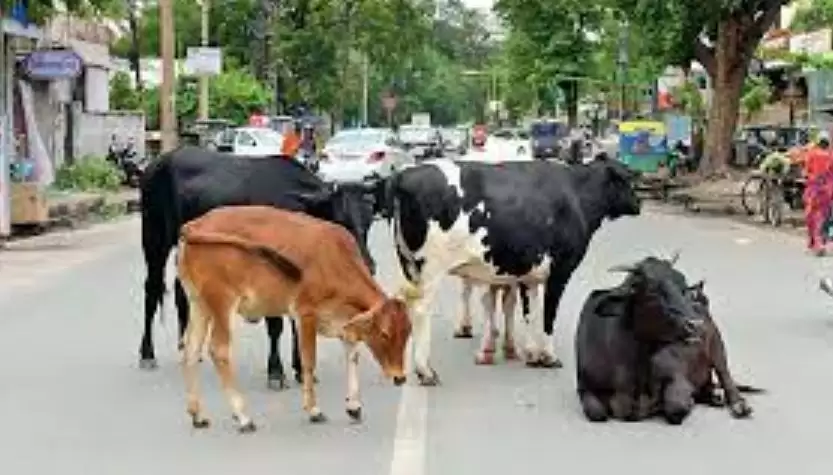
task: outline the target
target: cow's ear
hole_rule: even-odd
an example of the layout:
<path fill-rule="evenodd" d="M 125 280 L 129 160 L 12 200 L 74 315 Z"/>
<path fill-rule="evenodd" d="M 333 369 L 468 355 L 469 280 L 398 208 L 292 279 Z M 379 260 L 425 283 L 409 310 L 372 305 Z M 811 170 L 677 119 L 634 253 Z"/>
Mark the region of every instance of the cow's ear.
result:
<path fill-rule="evenodd" d="M 371 331 L 374 324 L 374 311 L 370 310 L 359 314 L 350 319 L 343 327 L 343 331 L 344 339 L 349 342 L 356 342 L 362 340 L 364 335 Z"/>

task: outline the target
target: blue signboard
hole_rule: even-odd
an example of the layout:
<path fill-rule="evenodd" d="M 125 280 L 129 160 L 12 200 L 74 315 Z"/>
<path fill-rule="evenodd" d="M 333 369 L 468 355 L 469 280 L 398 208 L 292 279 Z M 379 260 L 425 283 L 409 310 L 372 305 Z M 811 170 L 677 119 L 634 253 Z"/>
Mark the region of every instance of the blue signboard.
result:
<path fill-rule="evenodd" d="M 76 78 L 81 74 L 83 66 L 83 62 L 80 56 L 72 50 L 62 49 L 54 50 L 41 50 L 30 53 L 24 60 L 24 68 L 28 76 L 33 79 L 46 80 Z"/>

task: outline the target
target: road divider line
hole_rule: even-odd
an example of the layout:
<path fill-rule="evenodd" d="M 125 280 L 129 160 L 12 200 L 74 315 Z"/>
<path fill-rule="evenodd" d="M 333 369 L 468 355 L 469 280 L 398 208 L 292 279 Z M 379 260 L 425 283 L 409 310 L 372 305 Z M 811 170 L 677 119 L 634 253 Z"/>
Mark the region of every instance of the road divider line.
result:
<path fill-rule="evenodd" d="M 425 475 L 425 456 L 427 420 L 427 388 L 421 386 L 409 384 L 403 387 L 398 409 L 390 475 Z"/>

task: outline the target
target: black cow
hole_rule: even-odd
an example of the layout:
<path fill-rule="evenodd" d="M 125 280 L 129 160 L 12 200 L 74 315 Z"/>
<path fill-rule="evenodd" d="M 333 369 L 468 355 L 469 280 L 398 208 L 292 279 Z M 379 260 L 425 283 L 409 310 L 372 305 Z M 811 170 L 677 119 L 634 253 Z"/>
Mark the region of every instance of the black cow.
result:
<path fill-rule="evenodd" d="M 448 273 L 484 285 L 521 285 L 525 295 L 523 312 L 528 326 L 524 357 L 528 365 L 550 367 L 561 366 L 553 350 L 552 335 L 558 305 L 569 278 L 582 260 L 592 237 L 604 219 L 640 214 L 640 202 L 632 187 L 633 173 L 620 163 L 601 158 L 588 164 L 572 166 L 538 161 L 491 164 L 476 162 L 456 162 L 440 159 L 407 169 L 392 177 L 388 185 L 388 198 L 393 217 L 396 248 L 403 272 L 411 286 L 410 292 L 417 300 L 413 310 L 416 372 L 422 384 L 431 385 L 438 383 L 437 373 L 430 367 L 430 307 L 441 279 Z M 494 345 L 492 332 L 484 332 L 481 353 Z M 539 286 L 545 283 L 543 325 L 540 320 Z"/>
<path fill-rule="evenodd" d="M 147 270 L 145 285 L 145 324 L 140 350 L 140 367 L 151 370 L 157 366 L 152 338 L 152 323 L 157 308 L 162 306 L 165 289 L 164 275 L 166 263 L 172 248 L 177 244 L 181 225 L 217 207 L 239 205 L 261 205 L 302 212 L 342 225 L 357 238 L 363 257 L 373 270 L 374 265 L 367 247 L 367 233 L 373 219 L 372 210 L 367 195 L 368 184 L 334 186 L 324 182 L 296 161 L 279 156 L 247 158 L 186 146 L 167 154 L 149 166 L 141 184 L 142 244 Z M 277 344 L 283 329 L 283 318 L 266 318 L 270 347 L 268 366 L 269 386 L 276 389 L 284 388 L 287 384 Z M 187 299 L 177 279 L 175 293 L 181 337 L 188 320 Z M 292 366 L 299 381 L 301 376 L 300 359 L 293 321 L 293 349 Z"/>
<path fill-rule="evenodd" d="M 752 409 L 743 396 L 742 392 L 757 393 L 764 390 L 750 386 L 737 384 L 729 371 L 727 353 L 722 336 L 711 315 L 708 299 L 703 290 L 703 280 L 685 290 L 688 297 L 693 302 L 695 310 L 703 317 L 704 323 L 700 339 L 693 343 L 679 342 L 663 345 L 651 355 L 649 372 L 645 378 L 650 382 L 644 389 L 640 418 L 659 413 L 671 424 L 681 424 L 691 412 L 695 404 L 703 404 L 718 407 L 726 405 L 735 418 L 746 418 L 752 414 Z M 717 391 L 714 375 L 723 390 L 723 396 Z"/>
<path fill-rule="evenodd" d="M 577 380 L 577 391 L 585 416 L 592 421 L 606 421 L 611 417 L 621 420 L 637 420 L 644 417 L 641 407 L 650 405 L 640 398 L 647 383 L 643 376 L 648 372 L 650 353 L 656 346 L 698 338 L 703 317 L 695 309 L 692 301 L 686 296 L 687 283 L 684 276 L 673 268 L 674 258 L 670 261 L 649 257 L 626 269 L 628 274 L 624 282 L 615 288 L 593 290 L 587 298 L 580 314 L 575 340 Z"/>

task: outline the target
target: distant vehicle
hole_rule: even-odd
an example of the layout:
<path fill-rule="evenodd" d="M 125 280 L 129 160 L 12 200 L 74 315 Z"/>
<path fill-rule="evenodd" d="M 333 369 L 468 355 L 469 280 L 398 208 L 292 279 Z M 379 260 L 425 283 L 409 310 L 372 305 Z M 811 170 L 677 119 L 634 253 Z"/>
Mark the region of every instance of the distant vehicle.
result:
<path fill-rule="evenodd" d="M 495 131 L 492 135 L 493 137 L 504 140 L 507 144 L 519 154 L 525 154 L 529 152 L 531 138 L 529 132 L 523 129 L 517 128 L 506 128 Z"/>
<path fill-rule="evenodd" d="M 405 150 L 411 154 L 415 159 L 425 159 L 439 157 L 443 157 L 443 140 L 438 129 L 430 127 L 407 125 L 402 125 L 399 130 L 399 137 Z"/>
<path fill-rule="evenodd" d="M 291 116 L 286 115 L 270 116 L 269 119 L 268 126 L 273 130 L 281 134 L 287 133 L 292 126 L 293 128 L 295 119 Z"/>
<path fill-rule="evenodd" d="M 370 128 L 342 130 L 329 139 L 323 148 L 319 162 L 318 174 L 327 181 L 342 182 L 358 182 L 370 177 L 377 177 L 386 178 L 394 172 L 414 164 L 414 159 L 404 149 L 396 135 L 390 129 Z"/>
<path fill-rule="evenodd" d="M 217 151 L 229 153 L 240 156 L 249 156 L 256 157 L 275 156 L 279 155 L 283 139 L 282 135 L 268 128 L 254 127 L 240 127 L 225 130 L 219 133 L 215 140 Z"/>
<path fill-rule="evenodd" d="M 540 159 L 557 158 L 559 155 L 559 141 L 568 135 L 568 129 L 565 123 L 550 120 L 534 121 L 530 127 L 530 134 L 532 141 L 532 154 L 533 158 Z"/>
<path fill-rule="evenodd" d="M 443 146 L 445 151 L 455 153 L 461 155 L 465 154 L 468 148 L 469 142 L 469 132 L 467 128 L 459 127 L 447 127 L 439 130 L 443 141 Z"/>

